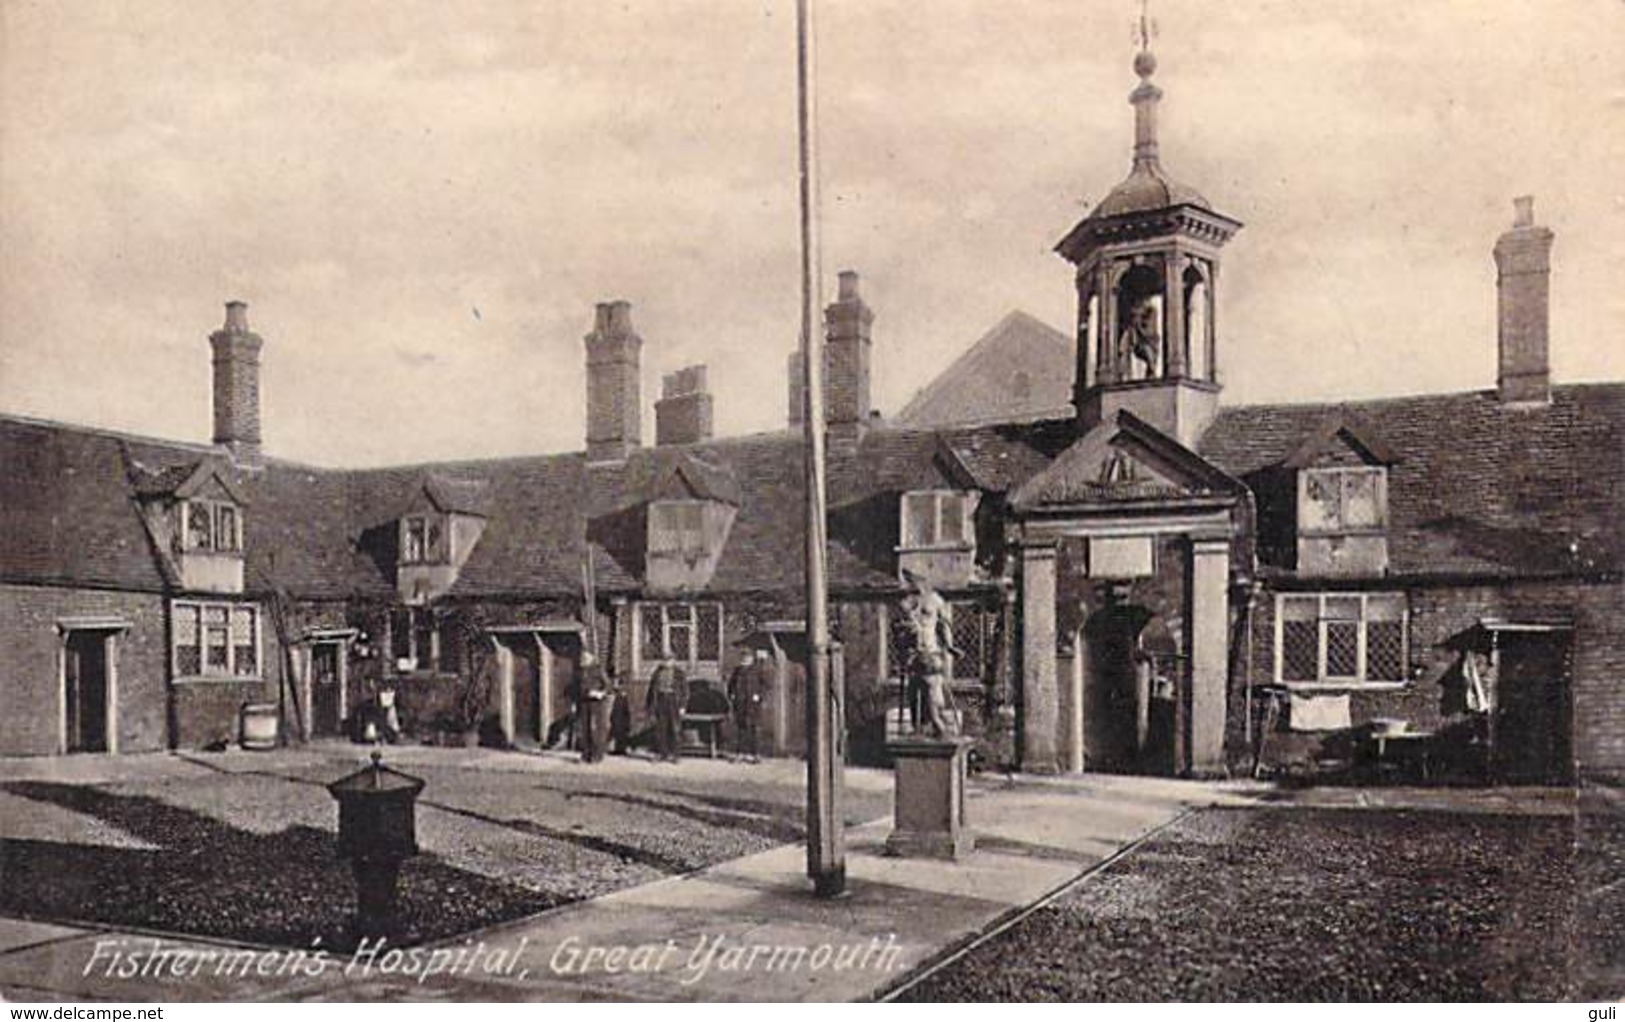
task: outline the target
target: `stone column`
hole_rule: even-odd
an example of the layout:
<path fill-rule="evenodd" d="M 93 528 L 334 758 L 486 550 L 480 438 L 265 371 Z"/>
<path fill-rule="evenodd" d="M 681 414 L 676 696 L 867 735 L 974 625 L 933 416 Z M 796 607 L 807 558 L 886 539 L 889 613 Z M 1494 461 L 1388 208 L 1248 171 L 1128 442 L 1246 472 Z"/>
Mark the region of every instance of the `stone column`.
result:
<path fill-rule="evenodd" d="M 1054 773 L 1058 770 L 1057 733 L 1059 704 L 1056 671 L 1057 634 L 1056 607 L 1057 549 L 1053 544 L 1022 547 L 1021 585 L 1022 589 L 1022 704 L 1020 766 L 1025 771 L 1036 773 Z"/>
<path fill-rule="evenodd" d="M 1090 650 L 1088 641 L 1082 629 L 1077 634 L 1068 670 L 1065 728 L 1066 726 L 1065 771 L 1076 774 L 1084 772 L 1086 759 L 1086 705 Z"/>
<path fill-rule="evenodd" d="M 1228 602 L 1229 540 L 1197 538 L 1192 541 L 1189 626 L 1190 636 L 1189 764 L 1192 774 L 1205 775 L 1221 774 L 1224 768 L 1224 740 L 1228 670 Z"/>
<path fill-rule="evenodd" d="M 1100 296 L 1099 313 L 1101 321 L 1100 346 L 1096 369 L 1096 380 L 1098 384 L 1105 385 L 1119 382 L 1120 367 L 1117 350 L 1119 328 L 1117 318 L 1118 297 L 1116 283 L 1119 276 L 1116 268 L 1107 264 L 1102 264 L 1097 281 L 1097 292 Z"/>
<path fill-rule="evenodd" d="M 1183 258 L 1177 249 L 1164 256 L 1165 358 L 1163 368 L 1163 377 L 1172 379 L 1185 377 L 1188 358 L 1188 342 L 1186 324 L 1183 277 Z"/>
<path fill-rule="evenodd" d="M 1217 331 L 1216 322 L 1219 263 L 1215 260 L 1207 263 L 1206 310 L 1205 323 L 1206 337 L 1202 340 L 1207 346 L 1207 356 L 1206 361 L 1207 377 L 1210 382 L 1218 383 L 1217 356 Z"/>

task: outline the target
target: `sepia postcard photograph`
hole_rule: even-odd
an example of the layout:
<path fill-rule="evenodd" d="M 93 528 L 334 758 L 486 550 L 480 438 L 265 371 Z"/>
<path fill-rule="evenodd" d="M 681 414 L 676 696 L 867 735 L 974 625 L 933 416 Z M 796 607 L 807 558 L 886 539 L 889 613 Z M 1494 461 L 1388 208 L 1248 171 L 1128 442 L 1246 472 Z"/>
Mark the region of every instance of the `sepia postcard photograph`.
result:
<path fill-rule="evenodd" d="M 203 1019 L 188 1002 L 361 1003 L 364 1014 L 490 1002 L 1094 1002 L 1106 1022 L 1190 1002 L 1294 1004 L 1544 1003 L 1547 1018 L 1612 1022 L 1625 989 L 1625 3 L 1620 0 L 473 0 L 0 0 L 0 993 L 13 1019 Z"/>

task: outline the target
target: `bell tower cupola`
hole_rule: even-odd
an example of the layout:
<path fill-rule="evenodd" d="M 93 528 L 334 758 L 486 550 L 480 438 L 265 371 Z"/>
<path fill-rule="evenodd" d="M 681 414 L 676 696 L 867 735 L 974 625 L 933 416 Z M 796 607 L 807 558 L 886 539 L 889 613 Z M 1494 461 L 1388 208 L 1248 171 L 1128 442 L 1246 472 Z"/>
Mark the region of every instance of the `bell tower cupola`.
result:
<path fill-rule="evenodd" d="M 1242 224 L 1216 211 L 1199 192 L 1170 178 L 1160 162 L 1157 119 L 1162 90 L 1151 80 L 1158 63 L 1149 48 L 1150 27 L 1142 11 L 1139 49 L 1132 66 L 1140 81 L 1128 98 L 1136 113 L 1131 173 L 1059 242 L 1055 250 L 1074 265 L 1078 302 L 1074 402 L 1082 431 L 1114 418 L 1124 408 L 1191 448 L 1216 415 L 1218 400 L 1216 301 L 1220 251 Z"/>

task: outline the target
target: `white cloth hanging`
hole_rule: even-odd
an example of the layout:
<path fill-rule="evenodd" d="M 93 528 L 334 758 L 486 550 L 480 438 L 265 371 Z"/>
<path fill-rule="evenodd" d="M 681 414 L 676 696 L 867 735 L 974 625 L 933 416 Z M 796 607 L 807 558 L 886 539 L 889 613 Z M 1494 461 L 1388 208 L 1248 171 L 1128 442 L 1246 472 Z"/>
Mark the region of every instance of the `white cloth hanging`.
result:
<path fill-rule="evenodd" d="M 1493 708 L 1489 689 L 1477 664 L 1477 655 L 1471 651 L 1465 651 L 1463 655 L 1461 670 L 1465 684 L 1466 706 L 1470 713 L 1488 713 Z"/>
<path fill-rule="evenodd" d="M 1305 694 L 1293 692 L 1290 697 L 1288 725 L 1292 731 L 1324 731 L 1343 730 L 1352 727 L 1350 701 L 1347 694 Z"/>

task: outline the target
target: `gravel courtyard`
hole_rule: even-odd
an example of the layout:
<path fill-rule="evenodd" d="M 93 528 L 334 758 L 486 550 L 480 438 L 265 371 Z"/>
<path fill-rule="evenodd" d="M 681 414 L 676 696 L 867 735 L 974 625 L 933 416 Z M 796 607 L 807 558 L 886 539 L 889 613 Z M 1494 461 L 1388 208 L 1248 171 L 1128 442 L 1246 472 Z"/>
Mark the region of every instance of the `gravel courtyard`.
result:
<path fill-rule="evenodd" d="M 283 946 L 345 948 L 354 887 L 348 864 L 335 855 L 336 808 L 324 785 L 356 767 L 366 751 L 340 747 L 319 753 L 198 755 L 154 778 L 90 783 L 32 779 L 0 781 L 0 913 L 34 919 L 101 923 Z M 756 765 L 690 761 L 674 767 L 617 759 L 591 768 L 564 756 L 401 750 L 385 762 L 428 781 L 417 812 L 420 855 L 402 870 L 402 929 L 396 939 L 408 942 L 448 936 L 803 839 L 804 765 L 787 761 Z M 853 824 L 889 813 L 890 776 L 853 771 L 845 811 Z"/>
<path fill-rule="evenodd" d="M 1211 809 L 1188 816 L 1048 906 L 905 993 L 909 1000 L 1233 1000 L 1394 1001 L 1571 999 L 1619 996 L 1625 928 L 1620 850 L 1625 849 L 1625 816 L 1614 810 L 1566 816 L 1394 810 L 1293 808 Z"/>

